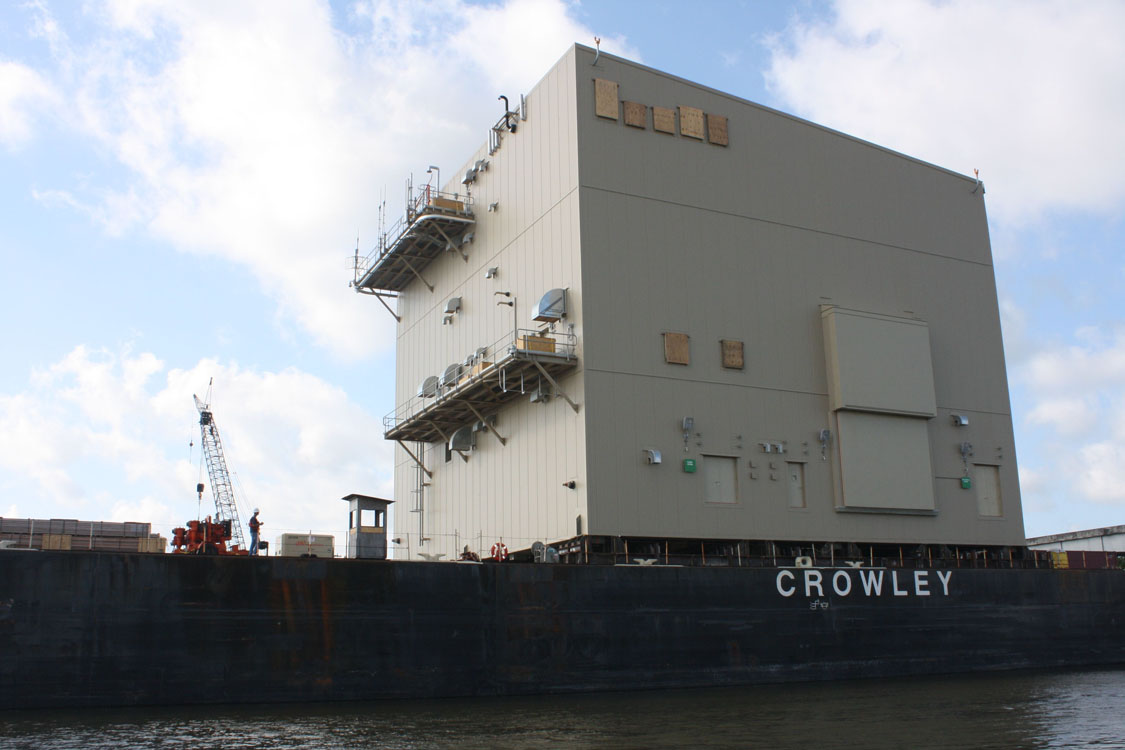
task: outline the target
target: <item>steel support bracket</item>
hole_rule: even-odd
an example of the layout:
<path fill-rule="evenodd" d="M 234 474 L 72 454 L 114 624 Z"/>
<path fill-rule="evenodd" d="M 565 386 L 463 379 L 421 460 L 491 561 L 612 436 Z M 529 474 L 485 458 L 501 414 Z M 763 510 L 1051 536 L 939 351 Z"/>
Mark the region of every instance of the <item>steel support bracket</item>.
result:
<path fill-rule="evenodd" d="M 408 261 L 404 255 L 400 259 L 403 263 L 432 293 L 435 289 L 433 285 L 426 281 L 422 276 Z"/>
<path fill-rule="evenodd" d="M 440 435 L 447 446 L 449 445 L 450 439 L 438 425 L 430 420 L 426 422 Z M 464 452 L 458 450 L 454 451 L 461 457 L 464 462 L 468 462 L 469 458 Z"/>
<path fill-rule="evenodd" d="M 422 461 L 404 444 L 402 440 L 395 440 L 423 471 L 429 478 L 433 479 L 433 473 L 425 467 Z"/>
<path fill-rule="evenodd" d="M 490 424 L 470 402 L 464 401 L 466 405 L 489 430 L 491 432 L 498 438 L 502 445 L 506 445 L 506 438 L 500 435 L 493 425 Z"/>
<path fill-rule="evenodd" d="M 402 317 L 396 314 L 394 311 L 386 301 L 385 298 L 397 299 L 397 295 L 388 295 L 378 292 L 372 292 L 372 295 L 378 299 L 397 322 L 402 322 Z"/>
<path fill-rule="evenodd" d="M 579 406 L 573 401 L 569 397 L 565 392 L 558 384 L 556 380 L 545 370 L 539 362 L 535 360 L 531 360 L 532 362 L 539 371 L 551 384 L 562 398 L 564 398 L 571 407 L 575 413 L 579 413 Z"/>
<path fill-rule="evenodd" d="M 434 228 L 447 243 L 447 249 L 452 250 L 456 250 L 461 256 L 465 262 L 468 262 L 468 257 L 466 253 L 460 249 L 460 247 L 450 239 L 448 235 L 443 231 L 441 227 L 436 224 L 435 223 Z"/>

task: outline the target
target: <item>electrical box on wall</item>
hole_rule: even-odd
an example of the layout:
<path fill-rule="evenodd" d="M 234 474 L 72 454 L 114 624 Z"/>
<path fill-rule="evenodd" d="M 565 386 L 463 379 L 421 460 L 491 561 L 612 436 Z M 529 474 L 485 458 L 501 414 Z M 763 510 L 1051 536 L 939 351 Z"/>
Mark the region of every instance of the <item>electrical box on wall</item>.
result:
<path fill-rule="evenodd" d="M 685 458 L 683 461 L 683 471 L 686 473 L 696 473 L 696 463 L 695 459 Z"/>
<path fill-rule="evenodd" d="M 971 489 L 972 485 L 972 479 L 968 476 L 963 476 L 960 481 L 961 488 L 966 490 Z"/>

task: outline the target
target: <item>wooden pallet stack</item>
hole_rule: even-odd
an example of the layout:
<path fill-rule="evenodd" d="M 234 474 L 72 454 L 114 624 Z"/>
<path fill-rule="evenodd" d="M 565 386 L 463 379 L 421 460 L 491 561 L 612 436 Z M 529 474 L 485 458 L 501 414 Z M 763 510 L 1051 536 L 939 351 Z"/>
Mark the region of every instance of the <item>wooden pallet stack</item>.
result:
<path fill-rule="evenodd" d="M 167 540 L 158 534 L 152 532 L 150 523 L 131 522 L 81 521 L 70 519 L 37 519 L 0 517 L 0 541 L 9 542 L 6 546 L 27 549 L 56 550 L 79 550 L 163 553 L 167 546 Z"/>

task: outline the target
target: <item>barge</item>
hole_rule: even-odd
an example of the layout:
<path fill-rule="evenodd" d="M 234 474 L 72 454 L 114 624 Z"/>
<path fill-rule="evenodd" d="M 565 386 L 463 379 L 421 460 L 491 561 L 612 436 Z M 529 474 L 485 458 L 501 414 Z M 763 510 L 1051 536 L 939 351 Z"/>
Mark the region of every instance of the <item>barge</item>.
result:
<path fill-rule="evenodd" d="M 443 185 L 436 166 L 427 185 L 408 183 L 404 215 L 366 256 L 355 252 L 352 289 L 375 298 L 397 323 L 396 403 L 383 435 L 396 443 L 394 526 L 354 519 L 345 559 L 0 549 L 0 708 L 330 700 L 516 694 L 725 685 L 1125 662 L 1125 575 L 1108 555 L 1077 570 L 1026 548 L 1011 413 L 982 182 L 611 55 L 575 44 L 530 93 L 508 101 L 484 143 Z"/>
<path fill-rule="evenodd" d="M 882 567 L 802 567 L 743 559 L 744 567 L 613 564 L 609 552 L 590 564 L 478 563 L 0 550 L 0 709 L 164 704 L 247 703 L 530 694 L 726 685 L 1125 663 L 1125 574 L 1120 571 L 965 567 Z"/>

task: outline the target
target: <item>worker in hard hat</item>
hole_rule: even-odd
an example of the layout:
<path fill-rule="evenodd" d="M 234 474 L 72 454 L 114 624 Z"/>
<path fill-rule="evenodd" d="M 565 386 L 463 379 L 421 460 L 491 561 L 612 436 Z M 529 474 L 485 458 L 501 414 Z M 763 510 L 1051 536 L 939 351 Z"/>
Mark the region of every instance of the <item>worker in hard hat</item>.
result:
<path fill-rule="evenodd" d="M 262 524 L 258 518 L 259 512 L 259 508 L 254 508 L 252 516 L 248 523 L 251 537 L 251 542 L 249 550 L 249 555 L 253 556 L 257 555 L 259 544 L 259 531 Z"/>

